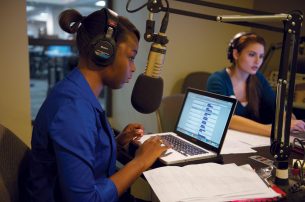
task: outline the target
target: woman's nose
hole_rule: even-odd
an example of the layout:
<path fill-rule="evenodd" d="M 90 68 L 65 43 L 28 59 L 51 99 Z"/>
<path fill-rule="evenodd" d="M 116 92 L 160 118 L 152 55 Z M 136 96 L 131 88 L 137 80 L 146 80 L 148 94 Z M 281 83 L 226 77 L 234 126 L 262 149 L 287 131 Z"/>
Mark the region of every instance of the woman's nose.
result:
<path fill-rule="evenodd" d="M 131 71 L 134 72 L 136 71 L 136 65 L 134 63 L 131 68 Z"/>
<path fill-rule="evenodd" d="M 257 56 L 255 60 L 256 65 L 257 64 L 260 64 L 261 63 L 263 59 L 259 56 Z"/>

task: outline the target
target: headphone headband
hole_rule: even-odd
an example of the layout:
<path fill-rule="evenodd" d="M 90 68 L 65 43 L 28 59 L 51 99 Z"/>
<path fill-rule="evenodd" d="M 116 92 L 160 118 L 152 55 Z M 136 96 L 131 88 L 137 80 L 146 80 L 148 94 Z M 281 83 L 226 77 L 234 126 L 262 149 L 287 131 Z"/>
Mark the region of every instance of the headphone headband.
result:
<path fill-rule="evenodd" d="M 107 25 L 113 28 L 116 28 L 119 20 L 118 19 L 118 14 L 110 9 L 106 8 L 104 8 L 106 13 L 107 19 Z"/>
<path fill-rule="evenodd" d="M 229 44 L 228 47 L 227 54 L 227 58 L 230 60 L 231 64 L 234 60 L 233 55 L 233 50 L 237 48 L 241 43 L 239 42 L 241 38 L 245 36 L 256 35 L 255 33 L 249 32 L 240 32 L 236 34 L 235 34 L 233 38 L 231 39 Z"/>

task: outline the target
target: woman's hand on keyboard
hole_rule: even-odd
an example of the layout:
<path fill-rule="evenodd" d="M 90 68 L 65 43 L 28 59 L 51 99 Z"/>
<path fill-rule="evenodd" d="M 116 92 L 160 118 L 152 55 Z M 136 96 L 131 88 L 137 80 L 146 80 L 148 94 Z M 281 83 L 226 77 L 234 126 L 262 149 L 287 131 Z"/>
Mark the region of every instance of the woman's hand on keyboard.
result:
<path fill-rule="evenodd" d="M 168 149 L 170 148 L 170 146 L 165 144 L 164 143 L 160 136 L 155 136 L 146 140 L 139 148 L 136 152 L 135 159 L 141 160 L 139 161 L 145 164 L 143 165 L 145 170 L 149 168 L 157 159 L 159 157 Z"/>
<path fill-rule="evenodd" d="M 117 137 L 116 139 L 118 144 L 121 146 L 124 146 L 128 144 L 133 140 L 136 140 L 142 137 L 144 133 L 144 129 L 142 124 L 135 123 L 131 123 L 130 125 L 129 123 Z"/>
<path fill-rule="evenodd" d="M 303 120 L 299 120 L 293 119 L 291 121 L 291 126 L 290 128 L 291 132 L 305 132 L 305 122 Z"/>

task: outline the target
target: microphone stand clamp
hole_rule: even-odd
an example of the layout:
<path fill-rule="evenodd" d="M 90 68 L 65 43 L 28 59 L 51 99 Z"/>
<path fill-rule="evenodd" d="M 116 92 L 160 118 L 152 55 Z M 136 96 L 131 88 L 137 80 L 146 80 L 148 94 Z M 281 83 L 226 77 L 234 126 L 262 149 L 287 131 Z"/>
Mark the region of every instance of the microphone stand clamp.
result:
<path fill-rule="evenodd" d="M 162 0 L 149 0 L 147 4 L 147 8 L 149 11 L 153 13 L 157 13 L 161 11 L 163 7 L 162 2 Z"/>

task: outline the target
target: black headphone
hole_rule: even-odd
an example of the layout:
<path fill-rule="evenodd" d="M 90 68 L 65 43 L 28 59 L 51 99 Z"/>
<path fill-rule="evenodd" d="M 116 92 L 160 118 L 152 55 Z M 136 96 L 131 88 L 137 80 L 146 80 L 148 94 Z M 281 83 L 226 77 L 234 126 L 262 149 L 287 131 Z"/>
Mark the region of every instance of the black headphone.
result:
<path fill-rule="evenodd" d="M 234 61 L 233 54 L 233 49 L 236 49 L 239 45 L 240 43 L 239 42 L 241 37 L 251 35 L 255 33 L 247 32 L 240 32 L 235 35 L 234 36 L 230 41 L 229 46 L 228 44 L 227 57 L 232 63 Z"/>
<path fill-rule="evenodd" d="M 118 14 L 111 10 L 106 8 L 104 8 L 100 11 L 105 13 L 107 25 L 105 33 L 97 35 L 91 42 L 90 45 L 91 45 L 90 54 L 91 59 L 96 65 L 100 67 L 104 67 L 111 64 L 113 61 L 115 56 L 116 50 L 116 45 L 115 40 L 114 38 L 119 19 Z"/>

